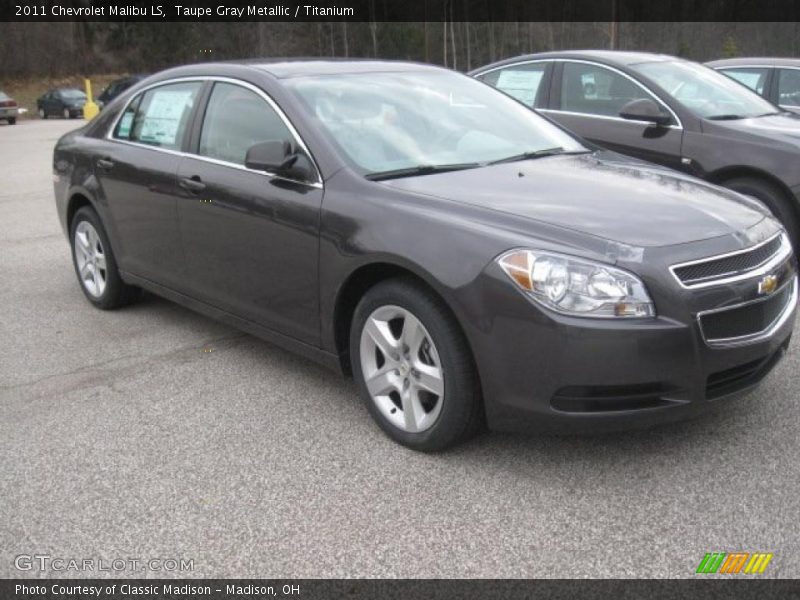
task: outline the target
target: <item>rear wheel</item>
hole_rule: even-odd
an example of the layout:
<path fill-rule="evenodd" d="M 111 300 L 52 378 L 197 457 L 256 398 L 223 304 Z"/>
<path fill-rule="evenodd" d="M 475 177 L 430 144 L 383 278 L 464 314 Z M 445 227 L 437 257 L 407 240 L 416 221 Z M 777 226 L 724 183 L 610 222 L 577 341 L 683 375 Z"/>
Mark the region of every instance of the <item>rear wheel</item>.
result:
<path fill-rule="evenodd" d="M 386 433 L 396 441 L 415 450 L 426 451 L 442 450 L 467 439 L 477 431 L 481 420 L 480 386 L 466 340 L 457 323 L 438 297 L 423 286 L 409 280 L 397 279 L 381 283 L 367 292 L 356 309 L 351 329 L 350 348 L 354 374 L 361 394 L 372 416 Z"/>
<path fill-rule="evenodd" d="M 724 186 L 740 193 L 752 196 L 764 203 L 775 217 L 780 220 L 787 232 L 795 249 L 800 251 L 800 230 L 796 213 L 785 193 L 773 183 L 756 178 L 748 177 L 743 177 L 729 180 L 723 183 Z"/>
<path fill-rule="evenodd" d="M 77 211 L 72 221 L 70 232 L 74 268 L 84 294 L 91 303 L 100 309 L 113 309 L 134 302 L 140 295 L 140 289 L 126 284 L 121 279 L 112 250 L 105 231 L 96 212 L 91 207 L 83 207 Z"/>
<path fill-rule="evenodd" d="M 8 124 L 11 125 L 15 125 L 17 120 L 16 117 L 12 117 L 8 119 Z"/>

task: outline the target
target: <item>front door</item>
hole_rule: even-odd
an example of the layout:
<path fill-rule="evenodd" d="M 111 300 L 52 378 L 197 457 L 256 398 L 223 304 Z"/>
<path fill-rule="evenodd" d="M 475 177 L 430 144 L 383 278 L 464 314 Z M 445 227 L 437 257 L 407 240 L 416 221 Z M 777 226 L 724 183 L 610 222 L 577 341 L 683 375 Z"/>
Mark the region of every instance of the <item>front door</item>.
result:
<path fill-rule="evenodd" d="M 623 106 L 632 100 L 641 99 L 656 100 L 666 113 L 666 108 L 655 97 L 639 84 L 621 73 L 593 63 L 564 61 L 554 80 L 554 89 L 551 95 L 551 109 L 544 112 L 575 133 L 603 147 L 631 156 L 677 169 L 684 168 L 681 163 L 681 148 L 683 131 L 674 120 L 669 126 L 657 126 L 651 123 L 624 119 L 618 115 Z"/>
<path fill-rule="evenodd" d="M 317 343 L 319 338 L 318 286 L 319 218 L 323 192 L 316 174 L 311 182 L 290 181 L 244 167 L 245 155 L 250 147 L 261 142 L 288 140 L 297 148 L 299 141 L 263 93 L 245 84 L 215 82 L 208 101 L 194 155 L 185 157 L 178 168 L 178 181 L 183 190 L 178 209 L 192 295 L 228 312 L 306 342 Z"/>

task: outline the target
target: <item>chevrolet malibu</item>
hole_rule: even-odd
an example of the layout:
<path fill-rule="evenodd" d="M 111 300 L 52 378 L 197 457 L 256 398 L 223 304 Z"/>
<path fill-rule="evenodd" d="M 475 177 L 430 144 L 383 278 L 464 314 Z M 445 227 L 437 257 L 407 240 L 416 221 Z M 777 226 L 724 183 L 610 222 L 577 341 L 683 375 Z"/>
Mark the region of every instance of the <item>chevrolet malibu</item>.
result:
<path fill-rule="evenodd" d="M 58 141 L 53 155 L 57 212 L 69 240 L 78 283 L 90 304 L 105 310 L 134 302 L 143 288 L 354 376 L 369 413 L 392 439 L 417 450 L 436 451 L 462 441 L 480 429 L 604 430 L 687 418 L 753 389 L 771 370 L 789 345 L 797 296 L 796 269 L 789 242 L 779 223 L 756 201 L 686 175 L 583 145 L 579 140 L 504 94 L 469 77 L 433 66 L 379 61 L 288 61 L 189 65 L 154 75 L 114 100 L 98 118 Z"/>

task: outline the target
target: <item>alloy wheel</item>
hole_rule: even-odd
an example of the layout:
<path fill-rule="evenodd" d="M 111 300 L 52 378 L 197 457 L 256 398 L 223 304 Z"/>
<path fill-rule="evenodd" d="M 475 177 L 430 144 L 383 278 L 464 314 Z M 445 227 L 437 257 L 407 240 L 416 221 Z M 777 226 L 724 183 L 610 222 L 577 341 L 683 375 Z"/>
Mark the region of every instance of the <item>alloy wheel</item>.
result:
<path fill-rule="evenodd" d="M 81 221 L 76 227 L 73 246 L 80 281 L 88 293 L 95 298 L 99 298 L 105 290 L 108 276 L 105 251 L 99 236 L 92 224 L 87 221 Z"/>
<path fill-rule="evenodd" d="M 360 364 L 366 386 L 372 400 L 386 419 L 401 430 L 410 433 L 419 433 L 432 427 L 441 412 L 445 390 L 444 374 L 440 357 L 432 338 L 420 320 L 409 311 L 399 306 L 390 305 L 380 307 L 371 313 L 363 326 L 360 342 Z"/>

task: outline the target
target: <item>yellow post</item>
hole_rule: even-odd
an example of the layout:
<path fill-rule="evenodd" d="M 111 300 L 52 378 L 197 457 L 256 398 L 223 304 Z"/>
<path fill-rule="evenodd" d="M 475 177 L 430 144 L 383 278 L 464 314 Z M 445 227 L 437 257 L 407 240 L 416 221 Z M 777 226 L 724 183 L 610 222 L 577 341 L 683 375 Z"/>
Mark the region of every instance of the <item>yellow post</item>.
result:
<path fill-rule="evenodd" d="M 92 92 L 91 82 L 88 78 L 84 80 L 86 92 L 87 100 L 83 110 L 84 119 L 88 121 L 92 119 L 99 114 L 99 108 L 93 99 Z"/>

